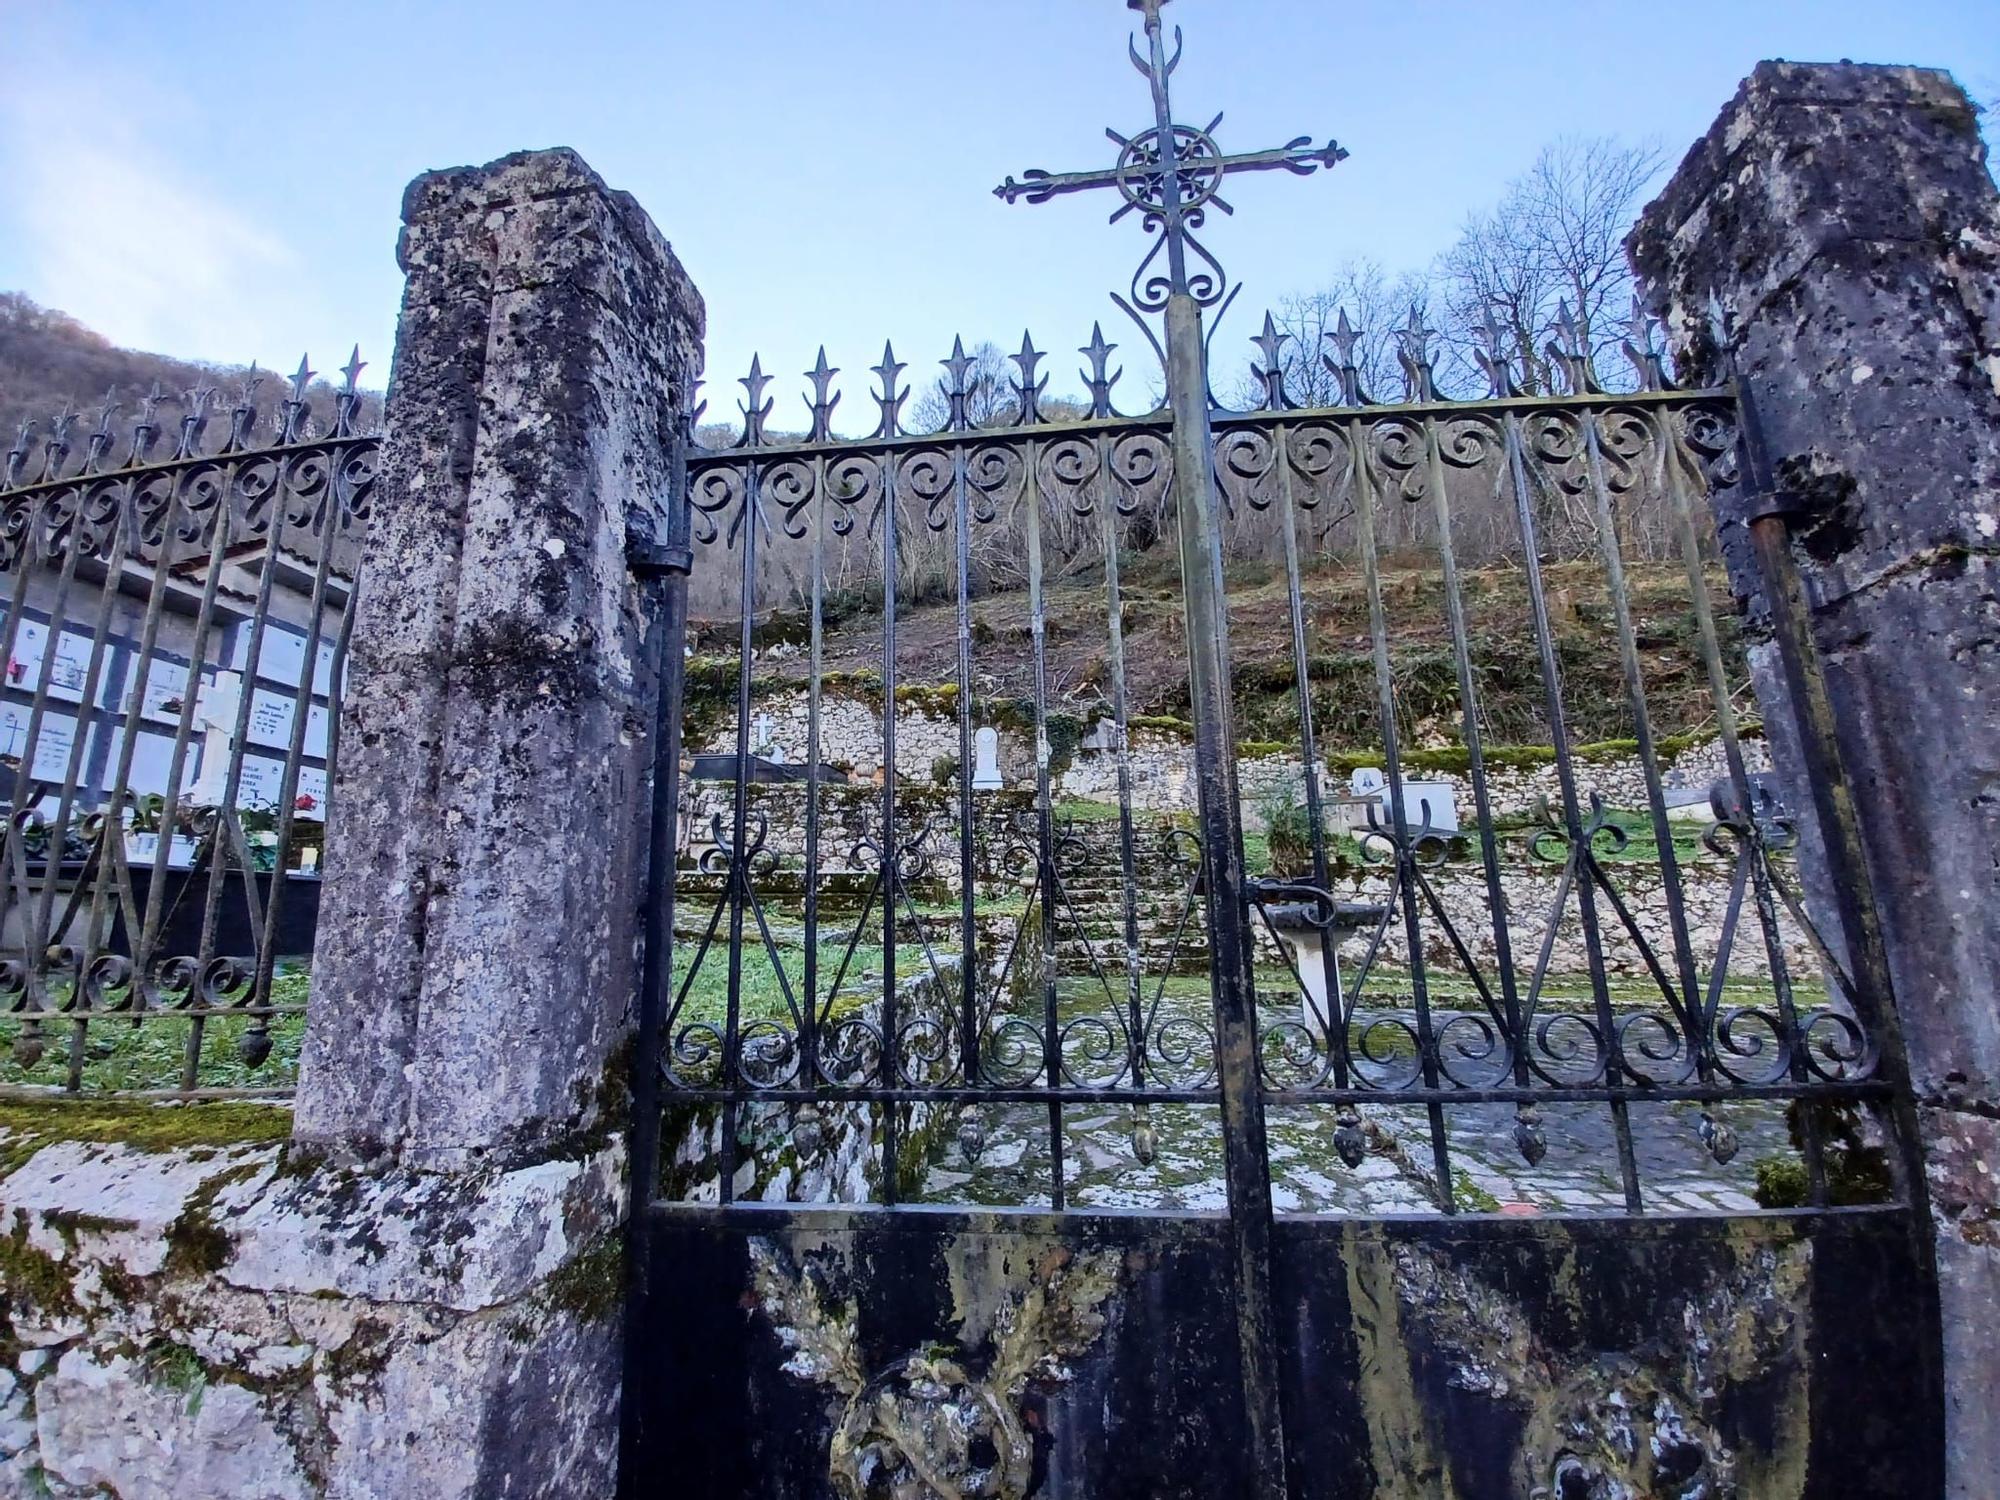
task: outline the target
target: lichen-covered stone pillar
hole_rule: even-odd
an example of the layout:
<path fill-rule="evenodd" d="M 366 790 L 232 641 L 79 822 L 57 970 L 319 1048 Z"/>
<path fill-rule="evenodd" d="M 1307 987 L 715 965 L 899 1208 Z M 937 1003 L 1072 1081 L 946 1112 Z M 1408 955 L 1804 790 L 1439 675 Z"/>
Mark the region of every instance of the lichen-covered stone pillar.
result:
<path fill-rule="evenodd" d="M 554 149 L 417 178 L 405 197 L 401 260 L 408 277 L 387 404 L 387 429 L 356 614 L 333 795 L 336 804 L 297 1107 L 297 1138 L 348 1159 L 387 1157 L 429 1169 L 538 1157 L 616 1123 L 624 1095 L 618 1064 L 632 1015 L 651 716 L 642 590 L 627 567 L 628 531 L 654 535 L 704 324 L 701 300 L 665 241 L 630 195 L 611 191 L 573 152 Z"/>
<path fill-rule="evenodd" d="M 2000 1429 L 1991 1404 L 2000 1383 L 2000 1019 L 2000 231 L 2000 206 L 1968 99 L 1945 73 L 1911 68 L 1762 63 L 1645 214 L 1628 244 L 1641 279 L 1668 318 L 1684 373 L 1739 381 L 1768 480 L 1723 499 L 1717 520 L 1736 583 L 1758 612 L 1748 513 L 1779 508 L 1786 515 L 1878 915 L 1917 1104 L 1940 1284 L 1951 1494 L 1988 1497 L 2000 1468 Z M 1781 696 L 1768 646 L 1752 652 L 1767 712 Z M 1796 735 L 1773 734 L 1778 763 L 1800 778 Z"/>

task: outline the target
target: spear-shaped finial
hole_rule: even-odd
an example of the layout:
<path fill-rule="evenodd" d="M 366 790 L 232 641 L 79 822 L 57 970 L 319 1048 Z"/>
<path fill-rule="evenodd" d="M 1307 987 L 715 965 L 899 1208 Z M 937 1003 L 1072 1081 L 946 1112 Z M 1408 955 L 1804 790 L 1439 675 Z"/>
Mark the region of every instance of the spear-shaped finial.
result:
<path fill-rule="evenodd" d="M 1267 309 L 1261 332 L 1251 340 L 1261 355 L 1261 364 L 1252 370 L 1262 387 L 1261 408 L 1272 410 L 1286 410 L 1291 404 L 1285 386 L 1285 374 L 1282 357 L 1284 347 L 1292 338 L 1278 327 L 1271 313 Z"/>
<path fill-rule="evenodd" d="M 254 430 L 257 416 L 255 401 L 257 391 L 266 376 L 254 360 L 249 367 L 237 402 L 232 410 L 230 439 L 226 451 L 236 451 L 248 447 Z"/>
<path fill-rule="evenodd" d="M 185 391 L 182 397 L 183 413 L 176 445 L 175 459 L 199 457 L 200 440 L 208 419 L 210 406 L 218 391 L 214 385 L 198 386 Z"/>
<path fill-rule="evenodd" d="M 813 370 L 804 373 L 813 384 L 809 400 L 811 415 L 810 441 L 821 442 L 830 440 L 832 414 L 840 399 L 839 393 L 831 391 L 831 382 L 839 369 L 828 365 L 825 348 L 821 344 Z"/>
<path fill-rule="evenodd" d="M 1479 344 L 1473 355 L 1488 379 L 1491 396 L 1502 399 L 1520 394 L 1512 368 L 1507 339 L 1496 318 L 1493 307 L 1489 304 L 1484 311 L 1482 322 L 1478 330 Z"/>
<path fill-rule="evenodd" d="M 947 374 L 942 386 L 947 405 L 946 429 L 953 431 L 965 430 L 971 426 L 969 377 L 975 363 L 963 350 L 962 337 L 955 335 L 950 357 L 940 362 Z"/>
<path fill-rule="evenodd" d="M 1101 324 L 1094 322 L 1092 342 L 1078 350 L 1092 361 L 1089 372 L 1079 372 L 1085 380 L 1090 393 L 1092 417 L 1104 418 L 1114 415 L 1112 404 L 1112 387 L 1122 375 L 1122 366 L 1117 372 L 1106 374 L 1110 357 L 1117 345 L 1105 342 L 1102 335 Z"/>
<path fill-rule="evenodd" d="M 361 361 L 357 343 L 352 349 L 349 362 L 341 369 L 345 384 L 336 394 L 335 403 L 334 436 L 338 438 L 352 435 L 361 399 L 358 389 L 358 377 L 367 362 Z"/>
<path fill-rule="evenodd" d="M 107 390 L 100 405 L 98 422 L 90 437 L 83 472 L 92 473 L 97 471 L 114 443 L 112 424 L 113 416 L 121 409 L 115 387 Z"/>
<path fill-rule="evenodd" d="M 1343 405 L 1362 406 L 1372 404 L 1371 398 L 1362 387 L 1357 361 L 1357 350 L 1364 333 L 1352 325 L 1344 307 L 1339 310 L 1336 328 L 1324 335 L 1336 348 L 1337 358 L 1325 358 L 1323 362 L 1328 370 L 1336 376 L 1341 388 Z"/>
<path fill-rule="evenodd" d="M 1048 381 L 1046 376 L 1037 377 L 1037 368 L 1044 355 L 1034 347 L 1030 336 L 1025 330 L 1020 353 L 1009 357 L 1019 370 L 1021 379 L 1012 383 L 1018 402 L 1014 425 L 1021 426 L 1032 425 L 1041 421 L 1040 400 L 1045 393 Z"/>
<path fill-rule="evenodd" d="M 765 422 L 773 406 L 773 402 L 764 398 L 763 394 L 771 379 L 762 372 L 760 355 L 754 354 L 748 375 L 737 382 L 744 386 L 747 394 L 747 402 L 738 404 L 745 420 L 745 428 L 739 447 L 760 447 L 765 440 Z"/>
<path fill-rule="evenodd" d="M 59 471 L 71 448 L 70 437 L 77 415 L 72 402 L 67 397 L 52 419 L 49 436 L 44 445 L 42 481 L 46 482 L 59 477 Z"/>
<path fill-rule="evenodd" d="M 157 378 L 150 390 L 140 401 L 138 418 L 133 427 L 131 445 L 127 460 L 127 467 L 137 466 L 148 461 L 152 447 L 161 431 L 157 418 L 158 407 L 166 398 L 166 393 Z"/>
<path fill-rule="evenodd" d="M 305 393 L 316 372 L 311 369 L 308 356 L 302 354 L 298 369 L 291 378 L 289 393 L 281 404 L 278 428 L 278 441 L 282 444 L 301 440 L 304 435 L 304 424 L 308 409 Z"/>
<path fill-rule="evenodd" d="M 1626 336 L 1622 344 L 1623 351 L 1635 370 L 1642 390 L 1654 391 L 1666 388 L 1667 382 L 1663 356 L 1657 338 L 1658 324 L 1635 293 L 1626 327 Z"/>
<path fill-rule="evenodd" d="M 30 418 L 19 423 L 16 440 L 5 456 L 5 487 L 12 488 L 21 482 L 21 474 L 31 451 L 36 427 L 35 419 Z"/>
<path fill-rule="evenodd" d="M 880 410 L 880 419 L 874 436 L 880 438 L 893 438 L 901 434 L 900 417 L 902 404 L 908 395 L 907 387 L 899 387 L 900 376 L 907 365 L 896 360 L 891 343 L 885 341 L 883 360 L 871 370 L 880 383 L 880 391 L 873 396 Z"/>
<path fill-rule="evenodd" d="M 1434 365 L 1430 349 L 1433 332 L 1427 325 L 1420 308 L 1413 301 L 1407 324 L 1397 332 L 1397 357 L 1405 375 L 1406 399 L 1415 402 L 1428 402 L 1437 400 Z"/>
<path fill-rule="evenodd" d="M 1561 370 L 1570 394 L 1579 396 L 1600 393 L 1602 389 L 1594 371 L 1587 328 L 1575 314 L 1567 300 L 1563 299 L 1559 303 L 1554 336 L 1544 348 L 1551 363 Z"/>

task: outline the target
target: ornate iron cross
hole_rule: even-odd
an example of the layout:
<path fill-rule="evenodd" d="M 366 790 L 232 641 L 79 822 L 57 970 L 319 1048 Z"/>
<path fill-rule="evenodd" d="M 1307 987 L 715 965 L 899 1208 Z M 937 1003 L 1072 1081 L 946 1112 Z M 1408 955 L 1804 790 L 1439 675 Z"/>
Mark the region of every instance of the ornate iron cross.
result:
<path fill-rule="evenodd" d="M 1301 136 L 1278 148 L 1226 155 L 1213 136 L 1223 117 L 1220 113 L 1203 129 L 1173 122 L 1169 81 L 1181 58 L 1183 41 L 1177 25 L 1171 57 L 1163 41 L 1160 8 L 1170 0 L 1128 0 L 1128 7 L 1142 12 L 1149 45 L 1146 57 L 1128 40 L 1129 59 L 1151 85 L 1155 125 L 1130 137 L 1108 128 L 1106 134 L 1121 152 L 1109 169 L 1062 173 L 1033 169 L 1003 182 L 994 192 L 1005 201 L 1043 202 L 1060 194 L 1114 187 L 1125 201 L 1111 214 L 1112 223 L 1137 210 L 1145 230 L 1158 238 L 1133 275 L 1130 304 L 1116 298 L 1127 311 L 1161 312 L 1173 293 L 1187 293 L 1202 307 L 1223 300 L 1228 280 L 1222 265 L 1190 232 L 1203 225 L 1208 207 L 1234 213 L 1219 191 L 1230 173 L 1282 169 L 1304 176 L 1344 160 L 1349 153 L 1332 139 L 1317 148 L 1311 136 Z M 1164 276 L 1153 267 L 1164 249 L 1167 265 Z M 1200 263 L 1190 274 L 1190 254 Z"/>
<path fill-rule="evenodd" d="M 1257 1071 L 1258 1048 L 1248 891 L 1232 712 L 1227 607 L 1215 491 L 1208 374 L 1202 308 L 1227 301 L 1227 276 L 1219 262 L 1193 236 L 1211 205 L 1232 212 L 1218 193 L 1229 173 L 1282 168 L 1304 176 L 1347 155 L 1334 140 L 1317 149 L 1306 136 L 1271 151 L 1225 155 L 1212 135 L 1221 117 L 1199 130 L 1174 123 L 1168 85 L 1182 53 L 1179 27 L 1170 58 L 1162 38 L 1159 0 L 1127 0 L 1144 18 L 1149 56 L 1128 43 L 1132 63 L 1149 79 L 1156 123 L 1133 137 L 1107 132 L 1121 152 L 1110 170 L 1061 174 L 1033 171 L 996 189 L 1002 200 L 1045 201 L 1059 194 L 1112 187 L 1124 198 L 1112 221 L 1136 210 L 1155 241 L 1133 275 L 1131 302 L 1114 297 L 1152 339 L 1141 311 L 1164 313 L 1165 340 L 1161 352 L 1171 418 L 1172 491 L 1179 539 L 1191 711 L 1194 727 L 1225 1162 L 1235 1252 L 1238 1331 L 1258 1495 L 1274 1500 L 1286 1493 L 1270 1264 L 1272 1227 L 1263 1116 Z"/>

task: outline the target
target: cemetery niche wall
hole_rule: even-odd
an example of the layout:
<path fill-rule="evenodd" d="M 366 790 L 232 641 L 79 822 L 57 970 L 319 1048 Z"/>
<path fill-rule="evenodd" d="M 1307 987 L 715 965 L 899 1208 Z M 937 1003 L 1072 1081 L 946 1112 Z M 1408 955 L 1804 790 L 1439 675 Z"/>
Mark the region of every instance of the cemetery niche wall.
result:
<path fill-rule="evenodd" d="M 304 1013 L 303 972 L 313 950 L 346 641 L 378 440 L 356 431 L 358 354 L 320 429 L 313 424 L 306 364 L 267 414 L 256 378 L 219 414 L 213 389 L 184 393 L 171 440 L 157 390 L 128 424 L 108 402 L 85 441 L 66 412 L 44 434 L 28 423 L 6 456 L 4 678 L 0 680 L 0 781 L 9 809 L 0 945 L 0 1083 L 141 1092 L 279 1091 L 290 1085 Z"/>

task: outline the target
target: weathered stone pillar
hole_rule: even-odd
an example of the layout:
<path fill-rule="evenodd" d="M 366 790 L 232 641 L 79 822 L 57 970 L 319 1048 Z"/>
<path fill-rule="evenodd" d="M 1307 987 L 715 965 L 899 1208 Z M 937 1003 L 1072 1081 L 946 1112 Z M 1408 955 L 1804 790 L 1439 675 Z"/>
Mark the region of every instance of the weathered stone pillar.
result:
<path fill-rule="evenodd" d="M 418 178 L 406 194 L 401 260 L 408 275 L 343 709 L 332 836 L 297 1114 L 297 1138 L 354 1158 L 388 1154 L 426 1168 L 535 1157 L 611 1124 L 624 1099 L 617 1066 L 633 1003 L 651 701 L 640 593 L 626 562 L 628 528 L 652 531 L 704 325 L 701 301 L 665 241 L 630 196 L 613 192 L 573 153 L 557 149 Z"/>
<path fill-rule="evenodd" d="M 1668 317 L 1684 369 L 1698 378 L 1738 377 L 1790 524 L 1878 909 L 1919 1112 L 1940 1281 L 1951 1494 L 1988 1497 L 2000 1464 L 1993 1392 L 2000 1387 L 2000 921 L 2000 206 L 1967 98 L 1945 73 L 1919 69 L 1762 63 L 1643 218 L 1628 245 L 1641 278 Z M 1753 593 L 1740 495 L 1718 517 L 1740 590 Z M 1710 299 L 1721 304 L 1728 349 L 1717 348 Z M 1782 764 L 1789 740 L 1773 735 Z"/>

